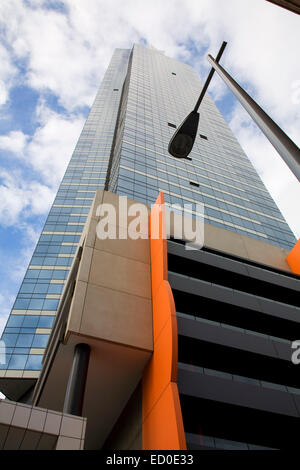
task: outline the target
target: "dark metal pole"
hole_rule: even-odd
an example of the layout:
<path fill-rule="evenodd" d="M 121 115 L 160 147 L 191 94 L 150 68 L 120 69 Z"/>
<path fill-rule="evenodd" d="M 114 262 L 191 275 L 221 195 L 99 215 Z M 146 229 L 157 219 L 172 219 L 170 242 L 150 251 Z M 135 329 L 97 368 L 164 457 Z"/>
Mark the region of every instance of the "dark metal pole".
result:
<path fill-rule="evenodd" d="M 82 411 L 86 380 L 89 362 L 90 350 L 90 346 L 86 344 L 81 343 L 76 345 L 74 351 L 74 355 L 67 386 L 63 411 L 65 413 L 80 416 L 82 415 Z"/>
<path fill-rule="evenodd" d="M 212 66 L 237 98 L 258 126 L 278 152 L 282 158 L 300 182 L 300 150 L 295 144 L 282 130 L 263 110 L 245 91 L 217 62 L 211 55 L 208 55 L 208 60 Z"/>
<path fill-rule="evenodd" d="M 191 160 L 188 156 L 192 149 L 194 144 L 197 132 L 199 120 L 199 114 L 197 111 L 201 103 L 214 73 L 214 68 L 212 68 L 204 85 L 195 106 L 193 111 L 191 111 L 178 128 L 170 140 L 168 148 L 168 152 L 173 156 L 177 158 L 183 158 Z M 220 49 L 216 58 L 217 62 L 220 59 L 225 48 L 227 43 L 224 41 L 222 44 Z"/>
<path fill-rule="evenodd" d="M 198 109 L 202 101 L 207 89 L 214 74 L 215 70 L 213 67 L 212 68 L 209 74 L 203 87 L 199 97 L 194 108 L 195 113 Z M 223 42 L 216 58 L 216 62 L 219 62 L 220 59 L 227 44 L 227 42 L 223 41 Z"/>

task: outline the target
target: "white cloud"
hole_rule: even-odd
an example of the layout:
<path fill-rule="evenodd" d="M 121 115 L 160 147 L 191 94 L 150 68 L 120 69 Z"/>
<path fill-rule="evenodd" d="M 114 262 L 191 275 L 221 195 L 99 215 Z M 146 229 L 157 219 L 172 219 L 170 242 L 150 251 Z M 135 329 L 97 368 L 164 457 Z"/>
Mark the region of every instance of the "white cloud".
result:
<path fill-rule="evenodd" d="M 68 17 L 57 11 L 42 8 L 44 2 L 34 2 L 35 9 L 30 8 L 18 0 L 10 0 L 8 5 L 0 5 L 0 14 L 6 25 L 6 36 L 15 57 L 27 61 L 27 69 L 26 80 L 27 84 L 41 92 L 48 89 L 57 95 L 61 103 L 70 111 L 78 106 L 91 104 L 100 80 L 116 47 L 130 48 L 133 43 L 143 38 L 159 49 L 165 50 L 166 54 L 187 59 L 192 55 L 184 43 L 192 37 L 199 43 L 207 44 L 209 39 L 203 24 L 207 8 L 207 2 L 189 1 L 184 3 L 178 0 L 155 0 L 148 2 L 133 0 L 124 1 L 118 0 L 86 0 L 82 1 L 64 0 L 68 10 Z"/>
<path fill-rule="evenodd" d="M 20 131 L 11 131 L 8 135 L 4 135 L 0 136 L 0 149 L 4 150 L 8 150 L 8 151 L 20 156 L 23 154 L 27 140 L 28 137 L 22 132 Z"/>
<path fill-rule="evenodd" d="M 54 10 L 39 8 L 42 2 L 38 2 L 33 10 L 18 0 L 11 0 L 8 5 L 0 5 L 0 14 L 6 25 L 6 37 L 10 44 L 15 57 L 27 61 L 26 83 L 40 92 L 49 90 L 57 95 L 62 105 L 71 110 L 77 106 L 91 105 L 101 76 L 107 65 L 113 49 L 117 43 L 130 47 L 132 40 L 139 39 L 130 26 L 122 25 L 122 21 L 118 15 L 114 16 L 111 8 L 106 6 L 106 2 L 69 2 L 70 13 L 68 17 Z"/>
<path fill-rule="evenodd" d="M 13 226 L 18 229 L 18 224 L 24 223 L 28 216 L 44 214 L 49 208 L 54 196 L 54 191 L 47 186 L 33 180 L 28 180 L 24 179 L 23 173 L 19 171 L 8 172 L 3 169 L 0 173 L 1 184 L 0 187 L 0 197 L 1 201 L 0 210 L 0 223 L 4 226 Z"/>
<path fill-rule="evenodd" d="M 21 79 L 41 93 L 48 90 L 55 94 L 68 111 L 68 117 L 48 110 L 43 103 L 40 107 L 40 125 L 32 138 L 23 145 L 22 135 L 8 134 L 2 144 L 12 148 L 42 178 L 42 183 L 52 188 L 57 186 L 83 124 L 83 120 L 70 114 L 76 107 L 91 103 L 115 47 L 127 48 L 142 38 L 168 55 L 190 61 L 202 76 L 206 77 L 209 66 L 205 56 L 208 51 L 215 55 L 224 39 L 229 42 L 221 61 L 235 79 L 244 85 L 272 117 L 296 143 L 300 143 L 300 107 L 294 85 L 300 80 L 300 63 L 296 60 L 297 46 L 300 42 L 299 17 L 264 0 L 201 0 L 164 0 L 153 0 L 149 2 L 137 0 L 64 0 L 67 14 L 43 7 L 49 3 L 42 0 L 21 1 L 0 2 L 0 20 L 6 26 L 3 30 L 12 52 L 6 63 L 13 64 L 13 60 L 23 60 L 26 71 Z M 291 202 L 297 200 L 298 188 L 288 170 L 280 166 L 280 161 L 253 126 L 244 129 L 238 113 L 234 120 L 234 130 L 253 162 L 260 170 L 265 183 L 269 188 L 272 180 L 272 194 L 294 228 L 298 217 Z M 225 96 L 226 89 L 219 77 L 215 76 L 209 89 L 216 99 Z M 9 65 L 5 83 L 11 83 L 13 68 Z M 260 162 L 266 160 L 267 154 L 269 163 L 260 169 Z M 275 159 L 274 164 L 270 163 L 273 154 Z"/>
<path fill-rule="evenodd" d="M 234 107 L 230 123 L 230 126 L 264 183 L 266 187 L 282 212 L 294 233 L 298 239 L 300 236 L 300 220 L 299 215 L 300 185 L 285 163 L 265 137 L 257 128 L 244 109 L 239 104 Z"/>
<path fill-rule="evenodd" d="M 62 177 L 84 123 L 84 118 L 81 116 L 68 117 L 55 112 L 48 108 L 42 101 L 38 109 L 38 118 L 40 125 L 35 132 L 26 149 L 26 156 L 27 162 L 40 176 L 46 184 L 56 189 Z"/>
<path fill-rule="evenodd" d="M 32 138 L 20 131 L 12 131 L 6 135 L 0 136 L 0 149 L 11 152 L 10 161 L 14 157 L 19 159 L 20 168 L 11 170 L 0 169 L 0 223 L 6 226 L 17 226 L 32 215 L 39 215 L 47 213 L 54 198 L 55 194 L 84 123 L 84 119 L 80 116 L 68 117 L 57 113 L 48 108 L 42 99 L 37 108 L 37 119 L 39 124 Z"/>
<path fill-rule="evenodd" d="M 5 104 L 8 100 L 9 94 L 10 89 L 14 82 L 14 77 L 16 73 L 16 69 L 12 62 L 11 58 L 6 48 L 0 43 L 0 65 L 1 63 L 0 72 L 0 106 Z"/>

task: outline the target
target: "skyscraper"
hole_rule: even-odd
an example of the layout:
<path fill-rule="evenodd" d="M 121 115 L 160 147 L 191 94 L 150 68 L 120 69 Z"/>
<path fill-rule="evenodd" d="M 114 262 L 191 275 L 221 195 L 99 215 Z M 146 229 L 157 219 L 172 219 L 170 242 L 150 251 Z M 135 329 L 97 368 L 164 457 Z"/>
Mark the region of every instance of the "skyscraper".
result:
<path fill-rule="evenodd" d="M 30 388 L 38 376 L 45 347 L 47 343 L 65 281 L 67 277 L 96 189 L 104 188 L 122 87 L 128 66 L 129 50 L 116 50 L 107 70 L 71 159 L 52 206 L 21 286 L 2 337 L 6 345 L 6 364 L 1 365 L 0 377 L 24 377 L 24 382 L 19 381 L 17 392 L 11 391 L 10 387 L 14 380 L 5 381 L 0 388 L 7 396 L 18 399 Z M 7 367 L 8 373 L 2 373 Z"/>
<path fill-rule="evenodd" d="M 49 337 L 61 296 L 96 190 L 101 189 L 150 205 L 155 202 L 159 193 L 163 191 L 166 205 L 203 202 L 205 213 L 205 223 L 223 230 L 219 233 L 234 237 L 240 235 L 265 242 L 286 253 L 292 249 L 296 241 L 279 210 L 250 162 L 210 97 L 206 95 L 200 109 L 200 124 L 194 148 L 190 155 L 190 160 L 180 161 L 170 156 L 167 151 L 169 141 L 177 126 L 193 107 L 201 89 L 200 80 L 191 66 L 165 56 L 162 51 L 135 45 L 132 50 L 117 49 L 113 56 L 72 156 L 22 283 L 2 337 L 6 347 L 6 362 L 0 366 L 0 390 L 12 400 L 26 400 L 26 395 L 34 385 L 40 373 L 43 356 Z M 178 304 L 185 313 L 184 296 L 174 274 L 174 282 Z M 170 248 L 175 250 L 170 259 L 176 273 L 178 258 L 184 255 L 175 252 L 178 248 Z M 190 402 L 183 402 L 190 420 Z M 206 304 L 208 310 L 212 307 Z"/>

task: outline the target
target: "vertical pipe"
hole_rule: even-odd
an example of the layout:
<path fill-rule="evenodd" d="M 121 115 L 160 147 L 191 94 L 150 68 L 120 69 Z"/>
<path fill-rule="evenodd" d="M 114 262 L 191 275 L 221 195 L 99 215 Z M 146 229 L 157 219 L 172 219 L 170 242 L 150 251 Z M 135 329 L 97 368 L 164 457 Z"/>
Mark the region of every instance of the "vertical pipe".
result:
<path fill-rule="evenodd" d="M 296 145 L 282 130 L 263 110 L 245 91 L 226 71 L 226 70 L 213 59 L 211 55 L 208 55 L 208 60 L 212 66 L 223 80 L 228 87 L 233 93 L 258 126 L 278 152 L 282 158 L 300 182 L 300 150 Z"/>
<path fill-rule="evenodd" d="M 89 362 L 90 352 L 90 346 L 82 343 L 75 346 L 73 360 L 68 381 L 63 411 L 65 413 L 80 416 L 82 415 L 83 401 L 84 397 L 87 374 Z"/>

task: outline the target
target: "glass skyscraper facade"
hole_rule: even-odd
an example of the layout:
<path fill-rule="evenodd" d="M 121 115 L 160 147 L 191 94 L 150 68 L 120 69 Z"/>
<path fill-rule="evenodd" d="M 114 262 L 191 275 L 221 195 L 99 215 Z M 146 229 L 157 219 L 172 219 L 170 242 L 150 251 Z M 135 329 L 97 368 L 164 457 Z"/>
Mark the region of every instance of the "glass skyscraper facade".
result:
<path fill-rule="evenodd" d="M 96 190 L 102 188 L 151 204 L 156 200 L 159 191 L 164 191 L 166 204 L 203 203 L 205 210 L 205 222 L 277 245 L 291 250 L 296 241 L 282 215 L 253 167 L 210 97 L 206 95 L 200 109 L 200 121 L 197 138 L 189 160 L 181 161 L 170 156 L 167 150 L 169 141 L 176 128 L 193 107 L 201 89 L 200 79 L 191 66 L 165 56 L 163 52 L 135 45 L 132 50 L 117 49 L 112 58 L 62 181 L 21 286 L 2 337 L 6 347 L 6 364 L 1 364 L 0 378 L 16 377 L 33 378 L 38 376 L 43 355 L 55 317 L 60 297 Z"/>

